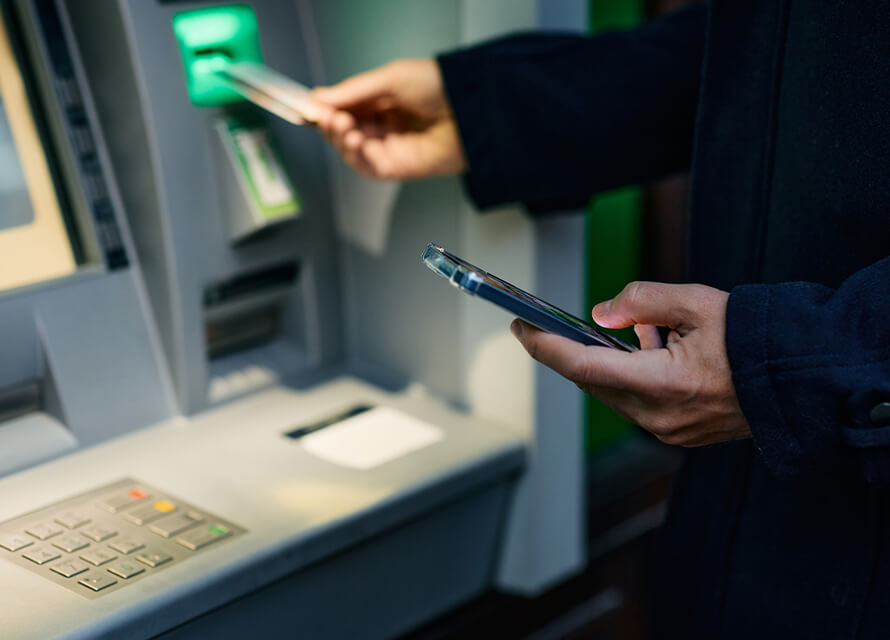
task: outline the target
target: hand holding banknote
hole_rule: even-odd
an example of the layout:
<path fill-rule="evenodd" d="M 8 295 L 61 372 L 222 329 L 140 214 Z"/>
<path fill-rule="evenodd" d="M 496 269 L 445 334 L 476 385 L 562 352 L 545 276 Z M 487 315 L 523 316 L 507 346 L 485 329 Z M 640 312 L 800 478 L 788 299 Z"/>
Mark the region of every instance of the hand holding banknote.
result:
<path fill-rule="evenodd" d="M 319 105 L 317 125 L 351 167 L 370 178 L 396 180 L 456 174 L 466 169 L 466 162 L 455 121 L 446 97 L 438 64 L 432 59 L 401 59 L 351 77 L 333 86 L 316 88 L 311 95 Z"/>

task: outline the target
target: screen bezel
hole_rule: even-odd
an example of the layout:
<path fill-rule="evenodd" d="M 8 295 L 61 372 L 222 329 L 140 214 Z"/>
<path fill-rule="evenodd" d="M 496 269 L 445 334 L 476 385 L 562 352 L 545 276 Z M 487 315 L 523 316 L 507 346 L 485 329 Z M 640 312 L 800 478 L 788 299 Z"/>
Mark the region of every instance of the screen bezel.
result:
<path fill-rule="evenodd" d="M 33 219 L 28 223 L 7 229 L 0 235 L 0 254 L 16 268 L 0 269 L 0 291 L 8 291 L 73 274 L 84 261 L 80 236 L 70 214 L 70 203 L 56 163 L 56 150 L 49 139 L 43 105 L 36 95 L 33 79 L 33 66 L 26 57 L 17 16 L 4 1 L 0 13 L 0 89 L 32 207 Z"/>
<path fill-rule="evenodd" d="M 121 222 L 120 201 L 108 162 L 89 87 L 64 9 L 53 0 L 0 0 L 0 11 L 7 25 L 7 34 L 26 87 L 29 103 L 52 177 L 77 267 L 74 273 L 0 291 L 0 299 L 62 285 L 71 279 L 93 278 L 105 273 L 128 269 L 131 265 L 127 233 Z"/>

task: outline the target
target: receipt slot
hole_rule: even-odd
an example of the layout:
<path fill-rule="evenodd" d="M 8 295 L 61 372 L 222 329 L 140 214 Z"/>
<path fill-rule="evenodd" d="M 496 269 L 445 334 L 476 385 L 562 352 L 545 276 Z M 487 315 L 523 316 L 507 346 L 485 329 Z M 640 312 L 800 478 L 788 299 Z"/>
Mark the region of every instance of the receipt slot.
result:
<path fill-rule="evenodd" d="M 172 24 L 182 58 L 189 98 L 196 107 L 222 107 L 221 114 L 214 118 L 213 128 L 216 181 L 221 191 L 221 208 L 231 242 L 239 242 L 267 227 L 296 218 L 301 212 L 300 198 L 285 166 L 275 138 L 262 117 L 254 111 L 242 108 L 247 101 L 298 125 L 303 121 L 291 99 L 306 89 L 264 66 L 259 42 L 257 20 L 254 11 L 246 5 L 228 5 L 186 11 L 174 15 Z M 297 87 L 295 92 L 279 87 L 270 93 L 266 89 L 271 83 L 270 79 L 284 79 L 284 86 Z"/>

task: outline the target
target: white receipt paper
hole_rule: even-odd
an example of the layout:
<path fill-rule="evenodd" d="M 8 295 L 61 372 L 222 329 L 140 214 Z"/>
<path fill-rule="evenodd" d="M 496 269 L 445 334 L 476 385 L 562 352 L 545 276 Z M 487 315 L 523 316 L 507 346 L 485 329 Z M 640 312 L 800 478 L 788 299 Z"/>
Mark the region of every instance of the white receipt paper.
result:
<path fill-rule="evenodd" d="M 345 467 L 362 470 L 369 470 L 440 441 L 445 436 L 441 429 L 407 414 L 389 407 L 378 407 L 305 436 L 301 440 L 302 446 L 310 453 L 322 459 Z"/>

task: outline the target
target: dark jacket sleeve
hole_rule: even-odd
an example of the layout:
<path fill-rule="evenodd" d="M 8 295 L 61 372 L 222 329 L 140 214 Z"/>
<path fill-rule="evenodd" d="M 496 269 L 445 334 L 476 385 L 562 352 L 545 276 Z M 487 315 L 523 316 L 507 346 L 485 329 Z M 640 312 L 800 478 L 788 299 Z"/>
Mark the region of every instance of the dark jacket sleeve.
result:
<path fill-rule="evenodd" d="M 823 470 L 852 457 L 869 483 L 881 486 L 890 485 L 890 427 L 872 423 L 869 415 L 878 404 L 890 401 L 890 256 L 854 274 L 835 290 L 818 284 L 795 282 L 770 285 L 743 285 L 731 291 L 727 312 L 727 348 L 738 398 L 751 427 L 756 446 L 773 473 L 787 477 Z"/>
<path fill-rule="evenodd" d="M 651 181 L 689 167 L 705 36 L 706 10 L 702 7 L 682 10 L 632 31 L 607 33 L 593 38 L 569 35 L 520 35 L 443 55 L 438 59 L 470 168 L 465 177 L 468 192 L 480 208 L 508 202 L 522 202 L 535 211 L 582 206 L 594 192 L 620 186 Z"/>

